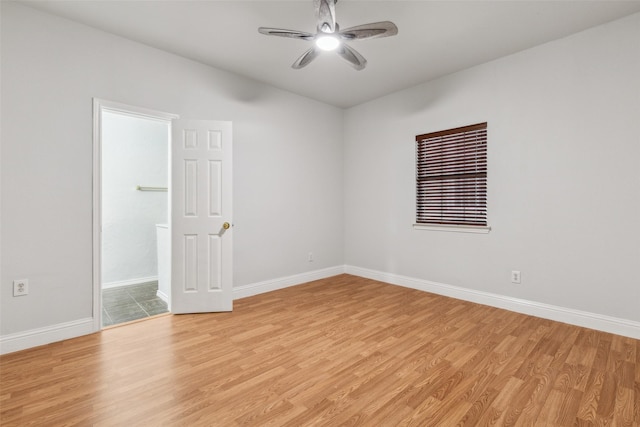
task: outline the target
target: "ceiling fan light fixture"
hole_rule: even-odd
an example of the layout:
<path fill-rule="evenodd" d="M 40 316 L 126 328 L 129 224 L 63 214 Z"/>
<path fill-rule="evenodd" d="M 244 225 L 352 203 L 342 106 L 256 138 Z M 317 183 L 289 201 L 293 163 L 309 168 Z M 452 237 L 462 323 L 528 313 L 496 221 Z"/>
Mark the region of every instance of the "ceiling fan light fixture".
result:
<path fill-rule="evenodd" d="M 354 49 L 345 42 L 356 40 L 361 40 L 393 36 L 399 32 L 395 24 L 389 21 L 383 21 L 360 25 L 341 30 L 335 18 L 335 5 L 338 0 L 313 0 L 316 9 L 317 27 L 316 34 L 300 31 L 266 27 L 259 27 L 258 31 L 264 35 L 284 37 L 314 42 L 313 46 L 304 52 L 292 65 L 292 69 L 300 69 L 308 65 L 324 51 L 333 51 L 340 57 L 346 61 L 356 70 L 363 70 L 367 63 L 366 59 Z"/>
<path fill-rule="evenodd" d="M 325 34 L 317 36 L 315 42 L 317 47 L 322 50 L 327 51 L 332 51 L 338 48 L 340 44 L 340 40 L 335 35 L 331 34 Z"/>

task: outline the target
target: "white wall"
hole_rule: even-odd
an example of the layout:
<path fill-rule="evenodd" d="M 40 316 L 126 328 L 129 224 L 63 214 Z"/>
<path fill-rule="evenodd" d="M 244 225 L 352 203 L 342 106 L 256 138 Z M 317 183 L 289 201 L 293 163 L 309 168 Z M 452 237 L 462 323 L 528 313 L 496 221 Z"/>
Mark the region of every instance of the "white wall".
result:
<path fill-rule="evenodd" d="M 344 264 L 636 321 L 640 320 L 640 290 L 635 267 L 640 259 L 640 173 L 639 169 L 640 99 L 637 77 L 640 73 L 640 14 L 391 95 L 343 112 L 337 109 L 12 3 L 2 2 L 2 157 L 2 225 L 0 336 L 91 317 L 92 151 L 91 98 L 95 97 L 178 114 L 186 118 L 230 120 L 234 122 L 234 285 L 240 286 Z M 487 236 L 414 230 L 414 135 L 482 121 L 489 122 L 489 219 L 493 230 Z M 30 278 L 30 296 L 12 298 L 11 281 L 16 278 Z M 522 270 L 523 285 L 515 286 L 508 281 L 511 269 Z M 315 253 L 315 263 L 307 263 L 307 252 Z"/>
<path fill-rule="evenodd" d="M 343 263 L 343 219 L 342 110 L 285 92 L 11 2 L 2 2 L 1 54 L 2 102 L 2 244 L 0 304 L 1 336 L 92 317 L 92 97 L 178 114 L 183 118 L 233 120 L 234 146 L 234 286 L 238 286 L 335 266 Z M 17 278 L 30 279 L 30 295 L 13 298 L 11 281 Z M 314 251 L 315 262 L 307 262 L 308 251 Z"/>
<path fill-rule="evenodd" d="M 168 122 L 108 112 L 104 112 L 101 119 L 102 138 L 102 288 L 123 284 L 140 283 L 156 279 L 158 275 L 156 233 L 156 224 L 168 224 L 168 192 L 137 191 L 136 186 L 157 187 L 168 187 L 168 156 L 169 126 Z"/>
<path fill-rule="evenodd" d="M 345 260 L 348 265 L 511 297 L 640 322 L 640 288 L 637 267 L 640 261 L 640 138 L 640 13 L 629 17 L 394 94 L 348 110 L 345 117 Z M 488 121 L 488 199 L 490 235 L 412 230 L 415 219 L 415 135 Z M 510 270 L 522 271 L 522 285 L 510 284 Z"/>

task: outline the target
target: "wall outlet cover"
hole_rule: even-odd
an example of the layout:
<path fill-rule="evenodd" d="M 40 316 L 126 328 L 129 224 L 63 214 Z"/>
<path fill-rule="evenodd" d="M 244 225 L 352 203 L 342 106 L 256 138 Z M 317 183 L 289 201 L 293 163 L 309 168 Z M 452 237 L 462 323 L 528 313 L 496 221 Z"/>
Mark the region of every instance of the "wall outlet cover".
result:
<path fill-rule="evenodd" d="M 18 279 L 13 281 L 13 293 L 14 297 L 17 296 L 21 296 L 28 295 L 29 291 L 28 280 L 26 279 Z"/>
<path fill-rule="evenodd" d="M 521 282 L 521 272 L 519 271 L 512 271 L 511 274 L 511 282 L 516 284 L 520 284 Z"/>

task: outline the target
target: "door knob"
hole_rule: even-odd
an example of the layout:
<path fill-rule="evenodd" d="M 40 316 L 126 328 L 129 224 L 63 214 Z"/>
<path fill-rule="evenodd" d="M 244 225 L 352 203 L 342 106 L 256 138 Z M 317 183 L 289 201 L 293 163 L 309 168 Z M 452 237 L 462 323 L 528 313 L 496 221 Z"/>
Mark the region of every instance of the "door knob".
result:
<path fill-rule="evenodd" d="M 223 227 L 225 230 L 230 228 L 230 223 L 228 222 L 224 222 L 223 225 Z"/>

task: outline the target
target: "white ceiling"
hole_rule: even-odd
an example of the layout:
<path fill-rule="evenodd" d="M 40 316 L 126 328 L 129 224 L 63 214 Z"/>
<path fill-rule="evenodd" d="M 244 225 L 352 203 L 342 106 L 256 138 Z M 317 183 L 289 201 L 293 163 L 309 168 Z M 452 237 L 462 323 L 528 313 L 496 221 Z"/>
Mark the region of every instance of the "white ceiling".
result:
<path fill-rule="evenodd" d="M 261 26 L 300 30 L 315 33 L 313 0 L 268 1 L 199 1 L 187 0 L 141 1 L 91 0 L 41 1 L 21 0 L 24 4 L 225 70 L 339 107 L 349 107 L 460 70 L 577 32 L 640 11 L 640 0 L 630 1 L 482 1 L 374 1 L 340 0 L 336 7 L 337 20 L 342 28 L 384 20 L 391 20 L 399 27 L 399 35 L 388 38 L 350 42 L 352 46 L 368 59 L 366 70 L 356 71 L 334 54 L 326 53 L 302 70 L 294 70 L 289 66 L 311 45 L 305 41 L 265 36 L 258 33 L 257 28 Z"/>

